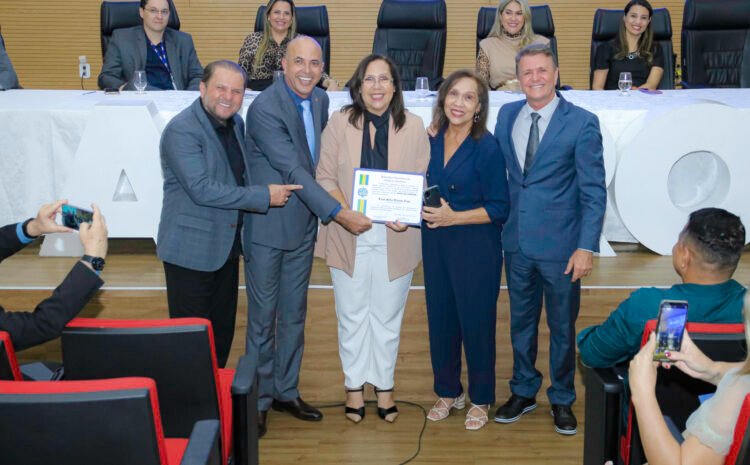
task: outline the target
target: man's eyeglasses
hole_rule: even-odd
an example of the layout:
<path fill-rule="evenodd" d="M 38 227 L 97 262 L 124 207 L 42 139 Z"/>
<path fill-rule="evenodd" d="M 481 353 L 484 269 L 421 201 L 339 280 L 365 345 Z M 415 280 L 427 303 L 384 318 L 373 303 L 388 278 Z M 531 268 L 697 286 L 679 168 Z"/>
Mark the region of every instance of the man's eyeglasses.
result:
<path fill-rule="evenodd" d="M 389 77 L 384 75 L 378 76 L 373 76 L 372 75 L 364 77 L 363 82 L 366 87 L 375 87 L 376 83 L 383 87 L 388 87 L 393 83 L 393 79 Z"/>
<path fill-rule="evenodd" d="M 156 8 L 152 7 L 148 8 L 145 8 L 145 12 L 146 11 L 152 15 L 156 16 L 160 15 L 163 16 L 167 16 L 171 13 L 169 9 L 164 9 L 160 10 Z"/>

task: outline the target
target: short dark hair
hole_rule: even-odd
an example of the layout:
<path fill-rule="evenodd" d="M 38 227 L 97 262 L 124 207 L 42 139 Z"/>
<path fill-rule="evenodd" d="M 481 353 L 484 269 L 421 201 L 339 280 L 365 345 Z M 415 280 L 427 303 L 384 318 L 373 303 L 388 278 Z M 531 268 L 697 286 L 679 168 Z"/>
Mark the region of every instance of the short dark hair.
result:
<path fill-rule="evenodd" d="M 396 132 L 404 126 L 406 119 L 401 82 L 397 67 L 391 59 L 385 56 L 376 54 L 371 54 L 362 59 L 358 65 L 350 81 L 349 91 L 352 103 L 344 106 L 341 110 L 343 112 L 350 111 L 349 123 L 355 127 L 359 128 L 359 120 L 364 114 L 366 107 L 361 92 L 367 68 L 370 63 L 381 60 L 388 65 L 393 81 L 394 94 L 390 103 L 389 108 Z"/>
<path fill-rule="evenodd" d="M 540 54 L 551 58 L 553 63 L 554 68 L 557 69 L 558 65 L 557 58 L 549 45 L 545 44 L 538 43 L 536 44 L 531 44 L 521 49 L 517 54 L 515 58 L 515 65 L 516 75 L 518 75 L 519 65 L 520 60 L 524 57 L 527 56 L 539 55 Z"/>
<path fill-rule="evenodd" d="M 745 244 L 745 229 L 739 217 L 721 208 L 703 208 L 690 214 L 688 222 L 679 237 L 688 241 L 701 256 L 705 264 L 720 270 L 733 273 L 736 268 Z"/>
<path fill-rule="evenodd" d="M 232 61 L 226 60 L 219 60 L 209 63 L 204 69 L 203 74 L 201 80 L 204 84 L 208 83 L 217 68 L 221 68 L 236 72 L 242 76 L 243 80 L 243 87 L 247 81 L 247 74 L 243 67 Z"/>
<path fill-rule="evenodd" d="M 445 79 L 439 88 L 438 94 L 433 112 L 432 126 L 443 129 L 448 123 L 448 119 L 445 113 L 444 107 L 446 98 L 449 92 L 460 79 L 467 78 L 473 79 L 476 84 L 478 101 L 480 105 L 480 110 L 472 122 L 471 135 L 473 139 L 478 140 L 483 136 L 486 131 L 486 127 L 489 110 L 489 92 L 487 83 L 473 71 L 466 69 L 462 69 L 453 72 Z"/>

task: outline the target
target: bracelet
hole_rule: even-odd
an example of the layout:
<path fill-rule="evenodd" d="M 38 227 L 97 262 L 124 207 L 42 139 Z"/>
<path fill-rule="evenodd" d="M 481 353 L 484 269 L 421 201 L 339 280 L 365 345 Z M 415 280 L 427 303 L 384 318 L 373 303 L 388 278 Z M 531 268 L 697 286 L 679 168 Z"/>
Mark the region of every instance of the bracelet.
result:
<path fill-rule="evenodd" d="M 31 239 L 34 239 L 40 237 L 38 236 L 34 236 L 28 233 L 27 226 L 34 218 L 29 218 L 29 219 L 25 221 L 22 225 L 22 231 L 25 236 Z"/>

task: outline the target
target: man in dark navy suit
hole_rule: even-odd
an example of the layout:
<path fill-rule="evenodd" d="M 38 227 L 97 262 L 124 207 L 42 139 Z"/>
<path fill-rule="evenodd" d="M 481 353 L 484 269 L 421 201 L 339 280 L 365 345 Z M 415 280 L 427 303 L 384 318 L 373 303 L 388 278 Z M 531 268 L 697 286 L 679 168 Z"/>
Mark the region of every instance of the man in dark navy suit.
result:
<path fill-rule="evenodd" d="M 587 276 L 593 267 L 593 253 L 597 252 L 606 204 L 606 195 L 602 140 L 597 117 L 565 100 L 555 89 L 558 73 L 555 57 L 547 45 L 536 44 L 524 48 L 516 57 L 517 76 L 526 99 L 504 105 L 499 111 L 495 134 L 506 160 L 511 203 L 511 210 L 502 238 L 510 300 L 511 334 L 514 361 L 510 399 L 496 411 L 495 422 L 511 423 L 536 408 L 535 397 L 541 386 L 542 376 L 536 369 L 538 326 L 544 296 L 548 325 L 550 329 L 550 387 L 547 392 L 557 433 L 571 436 L 577 432 L 577 421 L 570 407 L 575 400 L 575 325 L 580 303 L 580 278 Z"/>

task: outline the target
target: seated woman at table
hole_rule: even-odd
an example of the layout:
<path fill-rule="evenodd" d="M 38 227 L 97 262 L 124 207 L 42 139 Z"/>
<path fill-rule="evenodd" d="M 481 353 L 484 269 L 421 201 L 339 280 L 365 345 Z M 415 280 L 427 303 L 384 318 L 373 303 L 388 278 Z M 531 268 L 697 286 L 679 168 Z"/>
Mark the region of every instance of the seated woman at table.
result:
<path fill-rule="evenodd" d="M 426 176 L 428 186 L 438 186 L 441 197 L 440 207 L 423 207 L 422 251 L 431 358 L 434 376 L 434 389 L 439 398 L 428 414 L 428 420 L 437 421 L 447 418 L 452 409 L 463 409 L 466 396 L 461 381 L 461 350 L 462 342 L 468 369 L 468 391 L 472 404 L 466 415 L 465 429 L 478 430 L 487 423 L 489 405 L 495 401 L 495 341 L 496 309 L 502 266 L 501 229 L 509 214 L 509 197 L 505 161 L 496 140 L 486 129 L 489 100 L 486 82 L 471 70 L 460 70 L 451 74 L 440 87 L 431 126 L 438 129 L 437 135 L 430 138 L 431 156 Z"/>
<path fill-rule="evenodd" d="M 732 443 L 735 427 L 744 398 L 750 391 L 750 359 L 738 363 L 714 362 L 699 350 L 686 332 L 679 352 L 666 353 L 673 365 L 690 376 L 718 386 L 715 395 L 704 402 L 687 420 L 686 428 L 681 437 L 676 437 L 670 431 L 656 399 L 655 390 L 658 363 L 652 361 L 656 342 L 653 332 L 649 337 L 648 341 L 630 363 L 629 382 L 632 403 L 635 408 L 641 440 L 648 463 L 654 465 L 669 463 L 689 463 L 705 465 L 722 465 Z M 750 296 L 746 296 L 744 306 L 746 340 L 750 341 Z"/>
<path fill-rule="evenodd" d="M 397 221 L 373 225 L 372 229 L 358 237 L 334 222 L 320 226 L 315 253 L 326 260 L 331 272 L 338 323 L 339 351 L 345 378 L 346 402 L 345 415 L 356 424 L 365 417 L 364 383 L 370 383 L 377 395 L 378 416 L 391 424 L 399 414 L 393 398 L 394 374 L 399 345 L 401 324 L 413 272 L 421 259 L 420 232 Z M 361 168 L 417 173 L 424 173 L 429 159 L 429 143 L 421 118 L 405 110 L 401 82 L 395 65 L 390 59 L 379 55 L 369 55 L 360 62 L 352 78 L 349 90 L 352 103 L 332 114 L 321 137 L 321 151 L 315 179 L 347 209 L 352 195 L 354 169 Z"/>
<path fill-rule="evenodd" d="M 491 90 L 520 90 L 515 68 L 515 55 L 525 46 L 534 43 L 548 44 L 550 40 L 543 36 L 534 34 L 532 27 L 531 13 L 527 0 L 501 0 L 498 6 L 493 26 L 487 37 L 481 41 L 476 63 L 476 71 L 488 84 Z"/>
<path fill-rule="evenodd" d="M 295 8 L 293 0 L 270 0 L 266 6 L 263 31 L 250 33 L 245 39 L 239 53 L 239 63 L 245 70 L 248 76 L 248 87 L 253 90 L 262 91 L 273 83 L 274 72 L 282 69 L 281 60 L 285 54 L 288 42 L 296 36 L 296 21 Z M 323 72 L 320 85 L 330 91 L 335 91 L 339 90 L 338 82 Z"/>
<path fill-rule="evenodd" d="M 651 20 L 653 13 L 653 8 L 647 0 L 632 0 L 625 6 L 623 18 L 619 26 L 619 31 L 616 38 L 600 46 L 597 50 L 594 61 L 594 69 L 592 85 L 592 90 L 617 90 L 620 72 L 631 72 L 633 89 L 642 88 L 652 90 L 656 89 L 661 81 L 664 70 L 664 59 L 660 47 L 654 43 Z"/>

